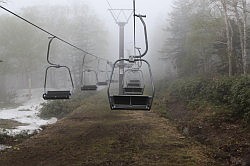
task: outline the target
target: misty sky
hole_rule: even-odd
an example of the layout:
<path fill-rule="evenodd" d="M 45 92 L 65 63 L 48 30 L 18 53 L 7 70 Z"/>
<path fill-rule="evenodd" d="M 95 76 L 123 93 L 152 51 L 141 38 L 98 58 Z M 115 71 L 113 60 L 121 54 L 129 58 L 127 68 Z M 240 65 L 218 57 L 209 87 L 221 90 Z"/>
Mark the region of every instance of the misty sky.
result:
<path fill-rule="evenodd" d="M 21 9 L 29 6 L 38 5 L 55 5 L 59 4 L 68 5 L 74 4 L 82 2 L 88 5 L 92 9 L 94 14 L 96 14 L 105 25 L 104 25 L 108 30 L 110 32 L 114 39 L 112 48 L 108 49 L 114 49 L 118 48 L 118 27 L 115 23 L 108 10 L 110 8 L 106 0 L 6 0 L 8 4 L 4 4 L 3 6 L 18 13 L 19 9 Z M 163 22 L 166 22 L 167 15 L 171 10 L 173 0 L 136 0 L 137 7 L 137 13 L 146 14 L 147 16 L 146 21 L 149 33 L 149 39 L 153 35 L 153 31 L 163 30 L 159 25 L 163 25 Z M 108 0 L 113 8 L 132 8 L 132 0 Z M 125 32 L 125 36 L 131 36 L 126 38 L 125 44 L 132 43 L 132 27 L 133 29 L 132 18 L 129 23 L 126 27 Z M 0 13 L 5 13 L 4 11 L 0 11 Z M 143 40 L 143 35 L 141 37 Z"/>
<path fill-rule="evenodd" d="M 67 4 L 81 2 L 83 2 L 87 4 L 100 16 L 107 16 L 106 13 L 108 13 L 107 10 L 109 7 L 106 1 L 107 0 L 7 0 L 8 4 L 3 6 L 5 6 L 14 9 L 23 8 L 21 7 L 36 5 L 36 4 L 40 5 L 44 5 Z M 137 5 L 137 9 L 140 13 L 144 12 L 148 13 L 148 16 L 152 18 L 154 17 L 154 18 L 162 15 L 163 17 L 168 13 L 171 8 L 172 0 L 136 0 Z M 112 8 L 132 8 L 132 0 L 109 0 L 110 4 L 111 4 Z"/>
<path fill-rule="evenodd" d="M 21 8 L 24 8 L 28 6 L 37 5 L 50 5 L 63 4 L 70 5 L 71 3 L 75 3 L 82 2 L 88 5 L 98 17 L 102 19 L 108 26 L 112 23 L 114 23 L 112 18 L 108 10 L 110 8 L 106 0 L 7 0 L 8 3 L 3 5 L 7 7 L 12 10 L 16 11 Z M 138 13 L 147 14 L 147 21 L 151 24 L 155 24 L 160 22 L 161 21 L 165 21 L 167 15 L 171 9 L 172 3 L 173 0 L 136 0 Z M 108 0 L 113 8 L 132 8 L 132 0 Z"/>

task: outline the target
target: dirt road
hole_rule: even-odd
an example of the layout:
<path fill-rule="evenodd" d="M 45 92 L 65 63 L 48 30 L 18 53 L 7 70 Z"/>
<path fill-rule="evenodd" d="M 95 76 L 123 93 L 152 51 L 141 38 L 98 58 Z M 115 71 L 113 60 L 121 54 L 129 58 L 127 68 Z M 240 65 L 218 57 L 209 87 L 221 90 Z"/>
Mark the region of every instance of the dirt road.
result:
<path fill-rule="evenodd" d="M 40 133 L 34 136 L 22 143 L 0 154 L 0 165 L 16 166 L 43 165 L 49 166 L 74 165 L 87 165 L 91 166 L 100 165 L 111 165 L 118 166 L 139 165 L 143 166 L 148 165 L 153 165 L 157 166 L 164 165 L 208 165 L 213 163 L 205 154 L 206 150 L 203 146 L 181 135 L 172 123 L 153 112 L 117 111 L 110 111 L 106 99 L 99 98 L 95 96 L 85 101 L 82 106 L 67 117 L 59 121 L 55 124 L 47 127 Z"/>

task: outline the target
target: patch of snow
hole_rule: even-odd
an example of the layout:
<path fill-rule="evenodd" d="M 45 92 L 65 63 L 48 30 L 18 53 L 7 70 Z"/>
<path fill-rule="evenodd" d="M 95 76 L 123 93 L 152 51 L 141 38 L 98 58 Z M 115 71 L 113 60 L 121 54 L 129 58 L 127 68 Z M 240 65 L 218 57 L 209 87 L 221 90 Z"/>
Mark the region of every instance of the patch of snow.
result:
<path fill-rule="evenodd" d="M 0 151 L 4 151 L 3 150 L 11 148 L 11 146 L 7 146 L 3 145 L 0 144 Z"/>
<path fill-rule="evenodd" d="M 26 133 L 31 134 L 36 131 L 40 131 L 41 130 L 41 126 L 55 123 L 57 120 L 56 118 L 52 118 L 48 120 L 41 119 L 38 115 L 40 112 L 41 107 L 41 103 L 44 102 L 41 97 L 43 92 L 41 89 L 35 89 L 30 92 L 32 92 L 32 96 L 30 100 L 26 101 L 23 105 L 13 109 L 0 109 L 0 115 L 1 119 L 8 119 L 17 121 L 21 123 L 23 123 L 26 125 L 16 127 L 15 129 L 6 129 L 2 131 L 0 131 L 0 133 L 5 133 L 9 135 L 14 135 L 19 134 L 23 132 L 28 132 Z"/>

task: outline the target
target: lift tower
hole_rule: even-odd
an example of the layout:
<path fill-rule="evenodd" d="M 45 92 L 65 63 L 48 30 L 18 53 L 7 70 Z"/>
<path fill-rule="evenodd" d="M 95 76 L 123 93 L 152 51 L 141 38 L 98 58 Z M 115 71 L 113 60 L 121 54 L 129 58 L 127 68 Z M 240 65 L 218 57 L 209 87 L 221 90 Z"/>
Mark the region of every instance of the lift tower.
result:
<path fill-rule="evenodd" d="M 124 59 L 124 30 L 125 26 L 128 22 L 133 14 L 133 9 L 109 9 L 110 12 L 112 16 L 115 21 L 115 22 L 119 27 L 119 59 Z M 124 70 L 124 65 L 125 65 L 123 61 L 120 63 L 119 64 L 119 93 L 120 95 L 123 94 L 123 87 L 122 82 L 123 84 Z"/>

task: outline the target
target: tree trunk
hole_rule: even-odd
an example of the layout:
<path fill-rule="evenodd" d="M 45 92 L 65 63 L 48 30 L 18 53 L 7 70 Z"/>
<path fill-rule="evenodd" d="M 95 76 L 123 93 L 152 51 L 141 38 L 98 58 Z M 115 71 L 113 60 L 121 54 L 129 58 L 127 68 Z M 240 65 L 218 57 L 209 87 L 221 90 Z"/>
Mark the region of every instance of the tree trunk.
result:
<path fill-rule="evenodd" d="M 227 43 L 228 60 L 228 72 L 229 76 L 232 76 L 233 74 L 233 67 L 232 54 L 233 50 L 232 45 L 232 35 L 233 37 L 231 25 L 228 14 L 227 4 L 227 0 L 220 0 L 221 3 L 223 8 L 224 15 L 225 27 L 226 29 Z"/>
<path fill-rule="evenodd" d="M 233 2 L 233 6 L 235 14 L 237 26 L 238 26 L 239 34 L 240 41 L 241 51 L 241 64 L 238 66 L 242 66 L 241 70 L 244 74 L 244 51 L 245 47 L 244 42 L 243 29 L 242 31 L 243 26 L 242 25 L 242 21 L 241 21 L 238 9 L 238 0 L 234 0 Z"/>
<path fill-rule="evenodd" d="M 246 50 L 247 42 L 247 5 L 246 0 L 242 0 L 243 12 L 243 37 L 244 49 L 242 50 L 243 52 L 243 72 L 245 76 L 247 73 L 247 48 Z"/>

